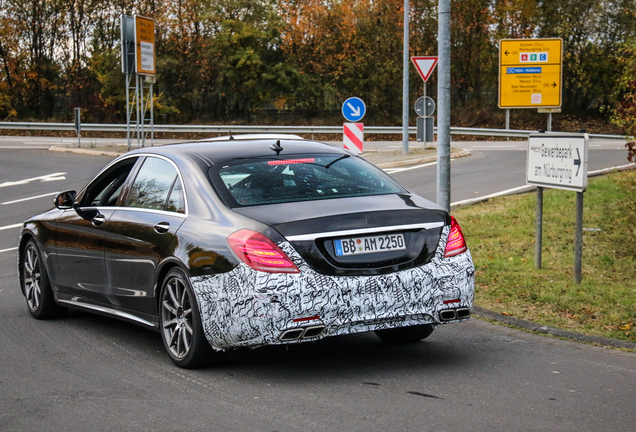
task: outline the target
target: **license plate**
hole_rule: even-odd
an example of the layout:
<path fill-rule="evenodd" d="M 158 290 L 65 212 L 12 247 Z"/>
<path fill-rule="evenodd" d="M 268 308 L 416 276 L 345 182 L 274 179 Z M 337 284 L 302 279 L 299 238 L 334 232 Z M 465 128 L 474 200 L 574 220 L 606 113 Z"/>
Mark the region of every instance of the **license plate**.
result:
<path fill-rule="evenodd" d="M 388 234 L 386 235 L 348 238 L 344 239 L 338 239 L 334 241 L 336 256 L 346 256 L 350 255 L 375 253 L 399 250 L 405 250 L 406 248 L 403 234 Z"/>

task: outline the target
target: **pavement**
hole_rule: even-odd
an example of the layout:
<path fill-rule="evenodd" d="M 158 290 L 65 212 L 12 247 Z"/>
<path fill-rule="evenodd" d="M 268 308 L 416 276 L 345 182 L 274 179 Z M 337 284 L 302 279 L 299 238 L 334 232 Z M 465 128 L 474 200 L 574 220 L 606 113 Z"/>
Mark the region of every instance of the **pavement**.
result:
<path fill-rule="evenodd" d="M 371 149 L 364 152 L 360 155 L 382 169 L 406 167 L 435 162 L 437 158 L 437 143 L 428 143 L 426 147 L 420 142 L 409 142 L 409 154 L 404 154 L 402 150 L 402 142 L 370 142 L 364 144 Z M 582 334 L 518 319 L 485 309 L 474 305 L 473 315 L 481 318 L 528 331 L 595 345 L 609 347 L 632 350 L 636 350 L 636 343 L 627 342 L 604 337 Z M 50 151 L 97 155 L 118 156 L 128 151 L 127 140 L 104 138 L 84 140 L 84 147 L 77 147 L 77 141 L 65 138 L 49 148 Z M 451 151 L 451 158 L 471 156 L 471 150 L 453 147 Z M 154 145 L 162 145 L 189 141 L 167 140 L 155 140 Z M 332 141 L 331 144 L 342 146 L 342 141 Z M 137 148 L 136 142 L 130 149 Z M 471 141 L 471 147 L 478 147 Z M 454 142 L 455 146 L 462 144 Z"/>

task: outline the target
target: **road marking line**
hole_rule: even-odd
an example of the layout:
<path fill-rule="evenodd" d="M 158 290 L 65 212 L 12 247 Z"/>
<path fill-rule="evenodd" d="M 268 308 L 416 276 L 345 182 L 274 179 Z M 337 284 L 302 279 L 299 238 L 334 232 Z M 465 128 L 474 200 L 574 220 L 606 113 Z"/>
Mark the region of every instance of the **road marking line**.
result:
<path fill-rule="evenodd" d="M 21 227 L 24 224 L 20 223 L 19 224 L 15 224 L 2 227 L 0 227 L 0 231 L 5 230 Z"/>
<path fill-rule="evenodd" d="M 430 166 L 435 165 L 437 164 L 437 160 L 436 162 L 433 162 L 421 165 L 403 168 L 388 168 L 384 169 L 385 172 L 389 174 L 397 173 L 410 170 L 417 169 Z M 456 160 L 454 158 L 449 160 L 451 161 L 451 162 Z"/>
<path fill-rule="evenodd" d="M 529 190 L 536 187 L 533 185 L 526 185 L 518 187 L 498 192 L 488 195 L 484 196 L 455 202 L 450 205 L 454 206 L 467 204 L 480 201 L 491 198 L 521 191 L 527 189 Z"/>
<path fill-rule="evenodd" d="M 404 171 L 416 169 L 429 166 L 435 165 L 438 163 L 436 162 L 432 162 L 426 164 L 409 167 L 403 168 L 393 168 L 385 169 L 385 173 L 386 172 L 390 174 L 396 173 Z"/>
<path fill-rule="evenodd" d="M 8 182 L 0 183 L 0 188 L 10 186 L 27 184 L 32 181 L 39 180 L 42 182 L 64 180 L 67 178 L 63 176 L 67 173 L 65 172 L 58 173 L 54 173 L 42 176 L 21 180 L 14 182 Z"/>
<path fill-rule="evenodd" d="M 473 148 L 517 148 L 521 146 L 515 145 L 474 145 Z M 525 148 L 525 143 L 524 146 Z"/>
<path fill-rule="evenodd" d="M 55 195 L 59 193 L 60 192 L 52 192 L 54 193 L 50 193 L 31 197 L 16 200 L 0 203 L 0 205 L 6 205 L 25 201 L 32 200 Z"/>
<path fill-rule="evenodd" d="M 0 250 L 0 253 L 4 252 L 13 251 L 18 249 L 18 247 L 16 247 L 12 248 L 4 249 Z"/>
<path fill-rule="evenodd" d="M 25 147 L 23 146 L 9 146 L 1 145 L 0 143 L 0 149 L 25 149 Z M 46 149 L 50 148 L 50 145 L 46 145 L 48 146 L 40 147 L 32 147 L 28 148 L 29 150 L 34 149 Z"/>

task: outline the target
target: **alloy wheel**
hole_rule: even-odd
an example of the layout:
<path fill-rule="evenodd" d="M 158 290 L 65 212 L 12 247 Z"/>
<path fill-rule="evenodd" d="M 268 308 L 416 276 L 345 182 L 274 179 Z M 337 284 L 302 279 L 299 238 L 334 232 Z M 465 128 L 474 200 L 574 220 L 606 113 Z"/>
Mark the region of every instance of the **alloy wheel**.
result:
<path fill-rule="evenodd" d="M 41 282 L 40 257 L 37 249 L 33 244 L 29 244 L 25 252 L 24 273 L 24 285 L 27 302 L 29 308 L 32 312 L 37 311 L 40 306 L 42 297 Z"/>
<path fill-rule="evenodd" d="M 182 280 L 177 277 L 171 277 L 165 283 L 162 296 L 161 309 L 161 322 L 163 335 L 167 345 L 172 355 L 178 359 L 183 359 L 189 352 L 191 348 L 193 339 L 193 312 L 190 297 L 187 289 Z"/>

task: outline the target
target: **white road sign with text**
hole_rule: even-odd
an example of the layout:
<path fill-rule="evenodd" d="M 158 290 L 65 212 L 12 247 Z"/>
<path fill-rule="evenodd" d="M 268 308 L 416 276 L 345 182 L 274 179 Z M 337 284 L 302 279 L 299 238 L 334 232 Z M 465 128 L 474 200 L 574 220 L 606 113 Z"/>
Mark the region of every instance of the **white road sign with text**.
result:
<path fill-rule="evenodd" d="M 545 187 L 556 188 L 583 192 L 587 187 L 588 155 L 588 134 L 554 135 L 544 134 L 530 135 L 528 142 L 527 175 L 527 183 Z"/>

